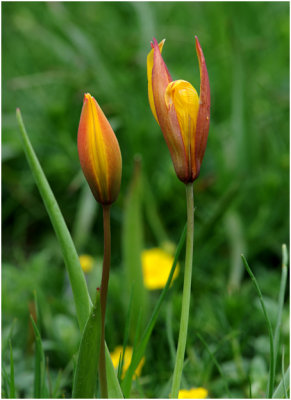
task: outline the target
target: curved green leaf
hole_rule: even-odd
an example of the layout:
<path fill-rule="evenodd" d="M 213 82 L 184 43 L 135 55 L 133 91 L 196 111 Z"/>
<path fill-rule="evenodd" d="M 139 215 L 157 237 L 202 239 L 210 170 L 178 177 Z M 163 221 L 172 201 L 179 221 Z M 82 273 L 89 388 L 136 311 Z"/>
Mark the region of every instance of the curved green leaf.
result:
<path fill-rule="evenodd" d="M 27 134 L 22 118 L 20 110 L 17 108 L 16 115 L 20 127 L 25 153 L 36 183 L 50 218 L 62 250 L 64 259 L 71 283 L 80 329 L 83 330 L 84 327 L 89 315 L 91 303 L 83 273 L 80 264 L 78 255 L 71 237 L 56 200 L 44 173 L 37 158 Z"/>
<path fill-rule="evenodd" d="M 73 391 L 72 398 L 94 398 L 98 374 L 98 367 L 100 351 L 101 329 L 101 319 L 100 296 L 100 292 L 97 291 L 95 303 L 85 326 L 79 350 L 78 358 L 73 385 Z"/>
<path fill-rule="evenodd" d="M 267 387 L 268 394 L 268 398 L 272 398 L 272 396 L 274 389 L 275 372 L 274 367 L 275 366 L 274 361 L 274 340 L 272 326 L 268 315 L 266 309 L 262 294 L 260 288 L 256 279 L 246 259 L 242 254 L 241 256 L 246 269 L 249 274 L 258 294 L 267 326 L 269 334 L 270 348 L 270 364 L 268 384 L 268 389 Z"/>
<path fill-rule="evenodd" d="M 34 320 L 30 314 L 30 317 L 32 324 L 35 336 L 35 366 L 34 389 L 34 398 L 45 398 L 46 389 L 45 386 L 45 357 L 43 349 L 42 344 L 40 333 L 36 324 Z"/>

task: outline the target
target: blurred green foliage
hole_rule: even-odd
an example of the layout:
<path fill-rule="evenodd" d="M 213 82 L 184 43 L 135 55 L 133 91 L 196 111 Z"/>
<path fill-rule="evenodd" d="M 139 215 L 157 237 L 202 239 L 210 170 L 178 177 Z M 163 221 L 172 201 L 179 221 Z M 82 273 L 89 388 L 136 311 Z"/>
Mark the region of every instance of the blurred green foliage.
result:
<path fill-rule="evenodd" d="M 281 244 L 288 241 L 289 203 L 289 4 L 281 2 L 205 2 L 65 2 L 4 2 L 2 6 L 2 99 L 2 220 L 3 224 L 2 311 L 3 368 L 9 373 L 10 352 L 8 342 L 11 336 L 14 360 L 16 395 L 23 397 L 32 397 L 33 367 L 33 332 L 28 313 L 33 313 L 33 291 L 38 293 L 43 345 L 48 361 L 52 386 L 50 393 L 55 396 L 69 395 L 73 364 L 72 358 L 78 346 L 79 338 L 72 298 L 58 244 L 24 156 L 15 116 L 15 107 L 20 107 L 33 145 L 80 252 L 87 252 L 96 258 L 95 268 L 87 278 L 93 293 L 95 284 L 90 278 L 99 277 L 103 243 L 102 219 L 81 175 L 77 152 L 76 139 L 83 94 L 88 91 L 97 99 L 115 130 L 123 156 L 123 176 L 120 196 L 112 211 L 113 248 L 107 320 L 107 342 L 110 350 L 122 342 L 130 293 L 125 290 L 121 232 L 128 189 L 133 176 L 134 157 L 138 152 L 142 159 L 142 172 L 147 192 L 142 205 L 144 246 L 159 246 L 165 238 L 177 243 L 186 219 L 184 186 L 177 180 L 162 134 L 151 113 L 147 98 L 146 58 L 153 35 L 159 40 L 166 38 L 163 56 L 174 79 L 186 79 L 199 89 L 199 72 L 193 37 L 198 36 L 206 58 L 211 88 L 211 120 L 208 144 L 199 179 L 195 184 L 195 231 L 193 293 L 183 386 L 205 386 L 212 397 L 226 397 L 224 383 L 203 344 L 194 332 L 200 332 L 226 374 L 232 397 L 249 397 L 249 375 L 254 396 L 265 396 L 268 366 L 268 338 L 258 299 L 250 281 L 243 271 L 240 254 L 245 253 L 261 287 L 271 321 L 275 325 L 280 276 Z M 181 305 L 182 273 L 171 290 L 148 347 L 142 375 L 134 389 L 134 396 L 168 397 L 173 363 L 172 355 L 177 338 Z M 288 339 L 289 335 L 288 308 L 284 308 L 281 342 L 285 344 L 285 359 L 289 358 Z M 150 308 L 155 303 L 158 294 L 150 293 Z"/>

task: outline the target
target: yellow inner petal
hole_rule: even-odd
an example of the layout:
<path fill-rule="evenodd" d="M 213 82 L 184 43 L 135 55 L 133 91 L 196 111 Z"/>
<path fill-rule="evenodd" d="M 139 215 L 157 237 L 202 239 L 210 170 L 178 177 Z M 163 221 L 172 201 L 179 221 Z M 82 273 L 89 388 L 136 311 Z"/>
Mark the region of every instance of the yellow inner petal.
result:
<path fill-rule="evenodd" d="M 153 93 L 152 86 L 152 77 L 153 63 L 154 49 L 152 49 L 149 53 L 147 57 L 147 68 L 148 88 L 148 95 L 150 107 L 155 118 L 158 123 L 158 121 L 157 116 L 155 108 Z M 161 53 L 162 53 L 162 49 L 165 41 L 165 39 L 159 43 L 159 48 Z"/>
<path fill-rule="evenodd" d="M 97 184 L 98 184 L 100 193 L 106 193 L 108 190 L 108 181 L 107 177 L 108 175 L 108 171 L 106 151 L 105 145 L 97 111 L 96 105 L 93 98 L 89 93 L 85 95 L 88 100 L 88 137 L 90 149 L 89 153 L 92 160 L 93 169 Z"/>
<path fill-rule="evenodd" d="M 168 108 L 174 105 L 180 127 L 185 148 L 189 163 L 191 163 L 191 154 L 194 154 L 195 139 L 196 125 L 199 106 L 199 98 L 197 93 L 195 89 L 189 82 L 182 80 L 178 80 L 170 83 L 167 87 L 165 94 L 165 101 Z"/>

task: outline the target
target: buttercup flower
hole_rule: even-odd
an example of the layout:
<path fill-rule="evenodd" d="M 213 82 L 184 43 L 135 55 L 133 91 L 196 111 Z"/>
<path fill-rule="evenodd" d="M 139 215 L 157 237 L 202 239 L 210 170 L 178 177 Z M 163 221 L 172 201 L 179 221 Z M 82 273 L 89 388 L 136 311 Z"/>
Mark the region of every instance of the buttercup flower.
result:
<path fill-rule="evenodd" d="M 197 388 L 192 388 L 189 390 L 180 390 L 179 393 L 178 398 L 181 399 L 203 399 L 207 398 L 208 394 L 208 392 L 205 388 L 201 387 Z"/>
<path fill-rule="evenodd" d="M 88 273 L 92 270 L 94 261 L 93 257 L 90 257 L 92 256 L 85 254 L 81 254 L 83 255 L 80 255 L 79 259 L 82 269 L 85 272 L 83 273 Z"/>
<path fill-rule="evenodd" d="M 132 357 L 133 351 L 132 347 L 129 346 L 125 348 L 124 359 L 123 367 L 122 372 L 122 378 L 124 378 L 126 372 L 130 365 Z M 119 360 L 120 360 L 122 354 L 123 346 L 117 346 L 112 353 L 110 353 L 111 358 L 114 368 L 117 368 L 119 364 Z M 143 366 L 145 361 L 145 357 L 143 357 L 135 371 L 135 373 L 132 379 L 136 379 L 136 377 L 141 375 L 141 370 Z"/>
<path fill-rule="evenodd" d="M 155 38 L 151 44 L 152 49 L 147 58 L 148 94 L 150 106 L 153 114 L 160 126 L 169 149 L 176 173 L 179 179 L 184 183 L 193 182 L 199 175 L 201 165 L 206 147 L 210 120 L 210 91 L 208 74 L 203 53 L 197 37 L 195 37 L 196 41 L 196 49 L 199 63 L 200 73 L 200 98 L 195 89 L 189 82 L 182 80 L 173 81 L 161 55 L 165 39 L 158 44 Z"/>
<path fill-rule="evenodd" d="M 144 250 L 141 255 L 142 259 L 142 263 L 143 277 L 145 287 L 150 290 L 162 289 L 166 284 L 174 259 L 170 254 L 159 248 L 153 248 L 148 250 Z M 176 279 L 179 273 L 179 263 L 175 269 L 173 279 Z"/>
<path fill-rule="evenodd" d="M 114 202 L 118 195 L 120 187 L 122 166 L 121 155 L 119 145 L 115 135 L 109 123 L 97 102 L 88 92 L 84 97 L 84 101 L 78 131 L 78 150 L 81 166 L 86 179 L 96 200 L 104 205 L 108 205 Z"/>

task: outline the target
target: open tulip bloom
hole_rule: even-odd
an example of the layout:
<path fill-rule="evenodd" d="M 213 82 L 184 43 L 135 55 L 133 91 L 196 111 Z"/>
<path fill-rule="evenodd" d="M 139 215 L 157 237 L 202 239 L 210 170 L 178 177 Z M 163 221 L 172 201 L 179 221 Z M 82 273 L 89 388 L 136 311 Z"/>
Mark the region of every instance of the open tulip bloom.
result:
<path fill-rule="evenodd" d="M 200 73 L 200 97 L 189 82 L 182 80 L 173 81 L 161 54 L 165 40 L 158 43 L 155 38 L 151 44 L 152 49 L 148 55 L 147 60 L 148 94 L 151 110 L 162 131 L 169 150 L 176 173 L 179 179 L 186 184 L 187 214 L 187 232 L 183 295 L 180 326 L 178 343 L 171 395 L 172 399 L 178 397 L 185 353 L 190 305 L 193 251 L 194 229 L 194 207 L 193 182 L 199 175 L 201 165 L 206 148 L 210 118 L 210 91 L 208 74 L 204 56 L 198 38 L 195 36 Z"/>
<path fill-rule="evenodd" d="M 179 80 L 173 81 L 161 54 L 165 40 L 161 41 L 158 45 L 156 39 L 153 39 L 152 48 L 147 58 L 148 94 L 151 109 L 154 116 L 160 126 L 169 149 L 176 173 L 179 179 L 183 182 L 192 182 L 198 177 L 207 142 L 210 118 L 210 93 L 208 73 L 203 53 L 197 37 L 196 38 L 196 49 L 198 57 L 200 72 L 200 98 L 194 87 L 188 82 L 184 80 Z"/>

